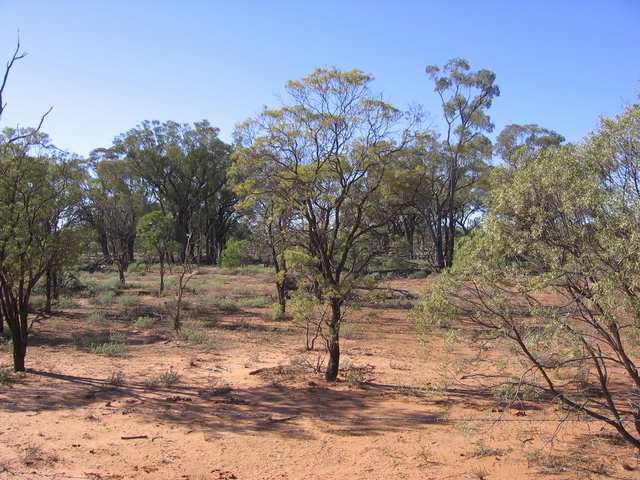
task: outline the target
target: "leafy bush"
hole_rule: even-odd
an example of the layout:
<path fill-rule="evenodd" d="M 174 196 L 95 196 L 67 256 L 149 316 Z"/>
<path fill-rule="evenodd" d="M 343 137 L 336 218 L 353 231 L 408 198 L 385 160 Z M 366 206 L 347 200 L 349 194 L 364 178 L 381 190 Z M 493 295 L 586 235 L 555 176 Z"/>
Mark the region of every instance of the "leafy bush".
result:
<path fill-rule="evenodd" d="M 147 316 L 139 316 L 133 323 L 132 321 L 132 326 L 138 328 L 147 328 L 154 324 L 156 322 L 156 318 L 155 317 Z"/>
<path fill-rule="evenodd" d="M 226 247 L 222 252 L 221 266 L 229 268 L 232 267 L 238 267 L 246 264 L 249 260 L 247 249 L 250 243 L 246 240 L 230 239 Z"/>

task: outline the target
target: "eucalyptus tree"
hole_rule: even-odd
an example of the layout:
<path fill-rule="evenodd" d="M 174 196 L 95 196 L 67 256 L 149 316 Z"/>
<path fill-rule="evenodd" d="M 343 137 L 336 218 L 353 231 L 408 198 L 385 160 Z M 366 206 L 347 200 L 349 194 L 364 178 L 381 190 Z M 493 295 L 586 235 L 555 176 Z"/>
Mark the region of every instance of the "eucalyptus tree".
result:
<path fill-rule="evenodd" d="M 474 332 L 492 341 L 507 339 L 516 345 L 527 365 L 515 392 L 525 385 L 533 385 L 572 412 L 605 422 L 636 448 L 640 448 L 640 377 L 638 373 L 640 306 L 640 106 L 634 103 L 616 118 L 602 120 L 599 129 L 581 144 L 520 151 L 521 161 L 495 169 L 501 181 L 495 182 L 483 228 L 464 245 L 453 268 L 441 277 L 436 289 L 427 296 L 415 313 L 424 329 L 454 320 L 472 324 Z"/>
<path fill-rule="evenodd" d="M 85 199 L 80 210 L 81 219 L 93 228 L 97 233 L 106 261 L 115 263 L 118 270 L 120 282 L 124 284 L 127 267 L 134 259 L 134 245 L 136 237 L 136 228 L 138 221 L 150 208 L 145 187 L 127 162 L 119 158 L 107 149 L 97 149 L 91 152 L 90 163 L 93 175 L 85 183 Z"/>
<path fill-rule="evenodd" d="M 495 148 L 495 152 L 506 164 L 512 168 L 517 168 L 520 162 L 525 161 L 532 156 L 533 151 L 540 148 L 547 148 L 557 146 L 561 144 L 565 141 L 564 137 L 556 132 L 542 127 L 536 124 L 518 125 L 520 124 L 510 124 L 505 127 L 497 137 Z"/>
<path fill-rule="evenodd" d="M 157 210 L 146 214 L 138 220 L 137 229 L 140 248 L 149 255 L 157 255 L 160 263 L 160 282 L 159 291 L 164 292 L 164 268 L 165 264 L 171 257 L 175 253 L 179 253 L 180 245 L 172 239 L 174 230 L 174 223 L 172 218 L 161 211 Z"/>
<path fill-rule="evenodd" d="M 396 158 L 406 142 L 406 132 L 401 126 L 404 115 L 369 89 L 373 78 L 358 70 L 344 71 L 333 69 L 318 69 L 300 80 L 287 82 L 286 89 L 291 102 L 278 109 L 267 109 L 238 127 L 235 133 L 237 149 L 234 155 L 233 174 L 237 180 L 236 192 L 248 202 L 255 201 L 277 210 L 272 217 L 265 209 L 263 219 L 274 220 L 286 216 L 287 222 L 278 234 L 286 238 L 288 250 L 316 284 L 316 298 L 328 308 L 326 342 L 329 358 L 325 376 L 328 381 L 336 381 L 340 357 L 339 334 L 345 305 L 354 285 L 371 259 L 380 249 L 375 235 L 388 219 L 382 187 Z"/>
<path fill-rule="evenodd" d="M 116 137 L 112 150 L 124 160 L 130 162 L 132 169 L 147 185 L 150 193 L 160 204 L 163 211 L 174 218 L 176 229 L 174 239 L 186 248 L 188 239 L 194 239 L 194 218 L 210 217 L 215 203 L 220 199 L 216 206 L 231 209 L 227 198 L 222 197 L 227 181 L 227 171 L 230 161 L 231 147 L 218 138 L 219 129 L 210 126 L 208 122 L 203 120 L 193 126 L 171 122 L 145 121 L 140 125 L 126 133 Z M 220 242 L 219 232 L 213 241 Z M 222 223 L 219 227 L 223 228 L 228 224 Z"/>
<path fill-rule="evenodd" d="M 468 61 L 456 58 L 451 60 L 442 68 L 433 65 L 426 68 L 426 72 L 435 85 L 435 90 L 441 99 L 445 130 L 434 160 L 436 165 L 428 166 L 424 179 L 430 182 L 426 187 L 437 194 L 432 205 L 426 207 L 433 218 L 431 228 L 438 234 L 434 237 L 438 268 L 450 267 L 453 263 L 455 240 L 457 227 L 465 224 L 465 219 L 469 217 L 468 210 L 464 207 L 474 203 L 471 198 L 461 198 L 470 192 L 485 170 L 492 152 L 491 141 L 483 134 L 492 132 L 494 127 L 485 111 L 491 107 L 494 98 L 500 95 L 499 87 L 495 83 L 496 74 L 486 69 L 471 73 Z"/>
<path fill-rule="evenodd" d="M 64 265 L 76 254 L 82 237 L 81 233 L 74 223 L 73 211 L 79 199 L 79 185 L 84 181 L 85 169 L 78 160 L 53 148 L 50 144 L 46 135 L 34 129 L 19 130 L 7 128 L 0 135 L 0 305 L 3 317 L 12 333 L 14 370 L 24 371 L 28 340 L 28 321 L 29 301 L 35 286 L 46 273 Z"/>

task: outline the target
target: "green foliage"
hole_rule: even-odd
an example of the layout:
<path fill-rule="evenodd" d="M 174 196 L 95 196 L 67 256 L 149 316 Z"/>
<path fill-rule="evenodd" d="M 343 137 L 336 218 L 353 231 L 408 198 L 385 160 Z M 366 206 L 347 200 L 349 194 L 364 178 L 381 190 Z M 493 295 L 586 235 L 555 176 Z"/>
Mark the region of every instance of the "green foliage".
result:
<path fill-rule="evenodd" d="M 542 389 L 569 408 L 606 422 L 636 447 L 640 447 L 640 437 L 617 420 L 627 411 L 629 403 L 640 404 L 640 381 L 634 359 L 633 326 L 640 324 L 640 199 L 640 165 L 637 153 L 640 149 L 640 105 L 631 105 L 614 120 L 603 120 L 599 130 L 581 144 L 519 151 L 518 162 L 495 168 L 491 204 L 482 229 L 461 245 L 459 261 L 447 272 L 439 277 L 438 283 L 413 312 L 424 332 L 443 322 L 469 323 L 485 339 L 509 338 L 531 367 L 516 383 L 508 382 L 496 391 L 500 395 L 511 395 L 534 384 L 533 394 Z"/>
<path fill-rule="evenodd" d="M 339 363 L 339 328 L 344 305 L 357 278 L 362 276 L 367 265 L 378 249 L 377 233 L 393 213 L 381 188 L 407 137 L 400 132 L 404 114 L 370 91 L 371 77 L 358 70 L 344 71 L 334 68 L 317 70 L 301 80 L 288 82 L 287 87 L 291 102 L 277 110 L 266 109 L 237 128 L 235 134 L 237 147 L 231 173 L 237 194 L 244 200 L 240 207 L 254 213 L 260 225 L 268 234 L 273 260 L 279 264 L 279 271 L 295 271 L 315 286 L 317 298 L 324 298 L 333 313 L 327 319 L 331 337 L 329 344 L 330 357 L 326 377 L 330 380 L 336 380 Z"/>
<path fill-rule="evenodd" d="M 268 296 L 258 296 L 254 297 L 243 298 L 238 300 L 239 305 L 243 308 L 261 308 L 270 305 L 272 299 Z"/>
<path fill-rule="evenodd" d="M 230 268 L 243 266 L 250 261 L 248 249 L 249 245 L 249 241 L 244 239 L 230 239 L 227 244 L 226 248 L 222 252 L 221 266 L 223 267 Z"/>
<path fill-rule="evenodd" d="M 94 354 L 100 355 L 111 356 L 121 356 L 126 354 L 128 350 L 127 345 L 120 342 L 111 341 L 113 342 L 99 343 L 93 343 L 90 347 L 90 352 Z"/>
<path fill-rule="evenodd" d="M 223 297 L 213 297 L 208 301 L 211 305 L 221 310 L 232 313 L 240 310 L 240 308 L 237 304 L 235 300 L 229 298 Z"/>
<path fill-rule="evenodd" d="M 90 304 L 98 306 L 105 306 L 111 304 L 115 301 L 116 295 L 115 291 L 108 290 L 98 296 L 92 297 L 90 299 Z"/>
<path fill-rule="evenodd" d="M 119 387 L 124 385 L 125 381 L 125 374 L 121 371 L 115 371 L 117 372 L 112 372 L 106 381 L 107 385 L 111 386 L 112 387 Z"/>
<path fill-rule="evenodd" d="M 122 295 L 119 297 L 119 301 L 121 305 L 127 307 L 131 307 L 139 303 L 141 298 L 137 295 Z"/>
<path fill-rule="evenodd" d="M 154 390 L 160 387 L 166 387 L 171 386 L 179 382 L 180 378 L 178 372 L 171 367 L 169 370 L 163 373 L 149 377 L 144 382 L 144 387 L 149 390 Z"/>
<path fill-rule="evenodd" d="M 237 285 L 239 286 L 235 286 L 232 290 L 232 293 L 236 295 L 255 295 L 256 291 L 252 288 L 244 285 Z"/>
<path fill-rule="evenodd" d="M 170 229 L 165 221 L 169 218 L 174 222 L 175 230 L 171 238 L 180 244 L 179 252 L 184 252 L 191 234 L 196 232 L 206 236 L 210 244 L 219 248 L 221 239 L 217 236 L 224 238 L 229 227 L 234 198 L 226 187 L 231 146 L 218 139 L 219 130 L 204 120 L 191 125 L 173 122 L 145 121 L 129 131 L 116 137 L 109 153 L 125 162 L 134 173 L 134 178 L 140 178 L 147 188 L 147 192 L 160 200 L 164 213 L 153 212 L 154 218 L 143 242 L 161 251 L 171 247 L 166 236 Z M 209 257 L 212 262 L 218 259 Z"/>
<path fill-rule="evenodd" d="M 64 268 L 74 260 L 84 239 L 83 233 L 72 224 L 72 208 L 78 203 L 80 196 L 79 186 L 87 176 L 80 161 L 52 147 L 46 135 L 34 129 L 16 129 L 5 128 L 0 135 L 0 282 L 2 286 L 0 296 L 3 318 L 13 335 L 14 355 L 14 367 L 16 371 L 24 371 L 28 332 L 27 312 L 31 294 L 47 271 Z"/>
<path fill-rule="evenodd" d="M 10 382 L 13 378 L 13 372 L 9 368 L 2 366 L 0 366 L 0 385 L 3 385 Z"/>
<path fill-rule="evenodd" d="M 139 219 L 137 225 L 136 229 L 139 241 L 138 246 L 147 254 L 151 256 L 157 255 L 164 260 L 171 254 L 178 254 L 182 249 L 179 243 L 173 240 L 172 236 L 175 230 L 175 223 L 172 217 L 159 210 L 157 210 L 146 214 Z"/>
<path fill-rule="evenodd" d="M 136 320 L 132 322 L 132 326 L 138 328 L 147 328 L 155 324 L 156 323 L 156 319 L 155 317 L 147 316 L 139 316 Z"/>
<path fill-rule="evenodd" d="M 148 270 L 148 265 L 145 263 L 134 262 L 130 264 L 129 265 L 127 269 L 127 274 L 132 275 L 142 276 L 146 275 L 146 274 Z"/>
<path fill-rule="evenodd" d="M 100 311 L 96 311 L 91 313 L 87 316 L 87 321 L 93 323 L 98 323 L 103 322 L 106 320 L 106 316 L 104 312 Z"/>

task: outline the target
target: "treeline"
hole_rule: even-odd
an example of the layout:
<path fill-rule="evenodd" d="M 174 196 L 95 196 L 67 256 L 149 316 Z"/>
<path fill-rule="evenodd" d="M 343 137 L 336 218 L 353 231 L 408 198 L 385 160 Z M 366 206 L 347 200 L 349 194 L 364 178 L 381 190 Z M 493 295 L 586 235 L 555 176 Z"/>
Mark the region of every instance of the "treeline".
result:
<path fill-rule="evenodd" d="M 148 120 L 115 138 L 112 145 L 95 149 L 87 160 L 55 148 L 41 129 L 4 129 L 0 138 L 0 273 L 2 317 L 12 332 L 15 370 L 23 370 L 27 339 L 28 301 L 35 285 L 45 282 L 49 309 L 65 268 L 75 264 L 79 254 L 93 253 L 94 263 L 115 264 L 124 283 L 128 265 L 140 254 L 151 260 L 219 264 L 226 249 L 228 261 L 250 259 L 275 266 L 281 315 L 284 311 L 292 282 L 303 283 L 314 308 L 325 309 L 325 338 L 330 356 L 326 379 L 336 380 L 339 358 L 339 327 L 354 286 L 376 259 L 398 266 L 417 260 L 421 268 L 438 271 L 453 266 L 457 242 L 478 227 L 487 208 L 493 170 L 497 160 L 515 170 L 529 154 L 558 147 L 564 140 L 561 135 L 536 125 L 509 125 L 498 137 L 494 146 L 488 136 L 494 129 L 487 112 L 500 91 L 490 70 L 472 71 L 465 60 L 455 58 L 442 67 L 428 66 L 425 71 L 442 103 L 442 131 L 423 127 L 423 111 L 400 111 L 372 89 L 373 78 L 358 70 L 318 69 L 310 75 L 286 85 L 288 96 L 279 109 L 266 109 L 237 127 L 232 146 L 219 139 L 217 129 L 204 120 L 191 125 Z M 23 58 L 18 48 L 7 68 L 1 93 L 14 62 Z"/>

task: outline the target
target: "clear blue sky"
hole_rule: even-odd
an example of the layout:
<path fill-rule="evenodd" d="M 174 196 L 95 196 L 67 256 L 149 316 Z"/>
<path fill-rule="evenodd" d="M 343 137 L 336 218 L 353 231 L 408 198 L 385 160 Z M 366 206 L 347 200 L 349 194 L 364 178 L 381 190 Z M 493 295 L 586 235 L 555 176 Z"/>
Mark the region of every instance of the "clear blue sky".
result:
<path fill-rule="evenodd" d="M 489 112 L 498 133 L 505 125 L 535 123 L 563 134 L 570 141 L 578 141 L 593 129 L 600 115 L 610 117 L 620 112 L 625 102 L 635 102 L 640 89 L 640 0 L 551 0 L 529 1 L 503 0 L 234 0 L 0 0 L 0 67 L 14 52 L 18 29 L 22 47 L 29 55 L 13 69 L 3 99 L 8 103 L 1 126 L 36 126 L 43 112 L 54 106 L 43 127 L 58 147 L 86 156 L 94 148 L 111 146 L 114 137 L 135 127 L 145 119 L 191 123 L 205 118 L 221 130 L 221 139 L 230 141 L 234 126 L 258 112 L 262 105 L 277 107 L 286 82 L 306 76 L 318 67 L 358 68 L 376 77 L 373 87 L 400 109 L 412 103 L 422 104 L 439 122 L 439 100 L 425 72 L 426 65 L 442 65 L 455 56 L 469 60 L 472 70 L 487 69 L 495 71 L 501 94 Z"/>

